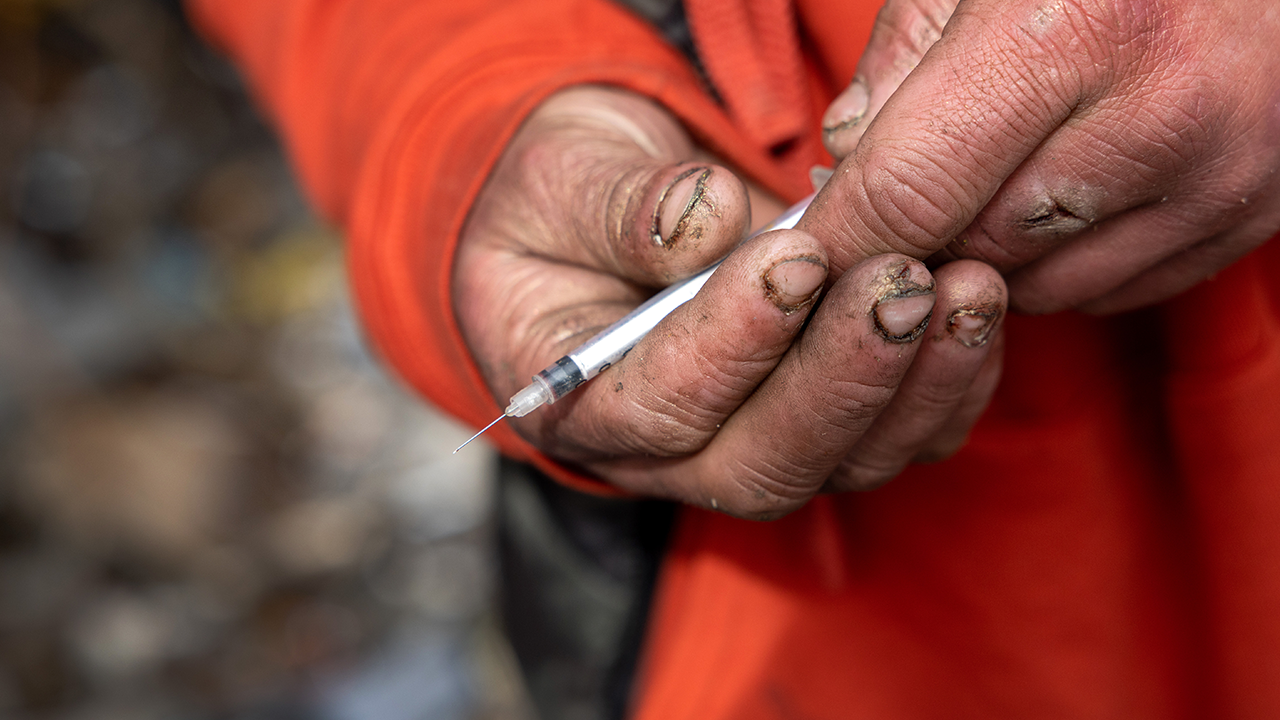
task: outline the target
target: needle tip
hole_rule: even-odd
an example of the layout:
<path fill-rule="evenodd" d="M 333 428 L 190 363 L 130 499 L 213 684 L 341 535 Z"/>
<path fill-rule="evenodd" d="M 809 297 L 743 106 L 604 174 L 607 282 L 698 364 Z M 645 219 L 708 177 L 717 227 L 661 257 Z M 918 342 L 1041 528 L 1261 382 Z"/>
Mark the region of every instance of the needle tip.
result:
<path fill-rule="evenodd" d="M 497 418 L 459 446 L 451 453 L 456 455 L 459 451 L 476 439 L 503 419 L 506 416 L 505 413 Z"/>

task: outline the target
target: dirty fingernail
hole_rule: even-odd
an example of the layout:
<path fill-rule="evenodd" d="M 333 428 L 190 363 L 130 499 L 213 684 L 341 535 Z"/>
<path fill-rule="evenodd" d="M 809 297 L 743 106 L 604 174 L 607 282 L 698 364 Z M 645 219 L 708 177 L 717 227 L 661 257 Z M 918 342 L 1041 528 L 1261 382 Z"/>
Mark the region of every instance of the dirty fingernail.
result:
<path fill-rule="evenodd" d="M 877 303 L 874 312 L 877 329 L 886 340 L 897 343 L 906 343 L 914 340 L 922 334 L 927 326 L 933 307 L 935 296 L 932 291 L 921 291 L 908 294 L 890 296 Z"/>
<path fill-rule="evenodd" d="M 811 255 L 784 261 L 773 266 L 764 277 L 766 295 L 778 308 L 788 315 L 804 307 L 814 300 L 827 275 L 827 266 L 818 258 Z"/>
<path fill-rule="evenodd" d="M 835 133 L 857 124 L 866 114 L 869 104 L 869 92 L 864 80 L 860 77 L 855 79 L 831 104 L 822 118 L 823 131 L 828 134 Z"/>
<path fill-rule="evenodd" d="M 680 173 L 663 191 L 659 198 L 652 225 L 652 239 L 655 244 L 669 248 L 675 246 L 684 234 L 693 210 L 702 199 L 706 191 L 706 185 L 712 173 L 711 167 L 695 167 Z"/>
<path fill-rule="evenodd" d="M 993 310 L 969 309 L 960 309 L 951 313 L 947 322 L 947 330 L 955 339 L 963 345 L 970 348 L 977 348 L 986 344 L 999 313 Z"/>

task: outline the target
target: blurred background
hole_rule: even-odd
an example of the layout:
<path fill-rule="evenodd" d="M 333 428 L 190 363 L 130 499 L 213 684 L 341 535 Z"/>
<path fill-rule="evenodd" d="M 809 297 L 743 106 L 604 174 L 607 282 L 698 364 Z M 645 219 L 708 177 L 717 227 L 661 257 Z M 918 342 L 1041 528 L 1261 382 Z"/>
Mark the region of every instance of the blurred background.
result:
<path fill-rule="evenodd" d="M 0 392 L 0 718 L 224 718 L 411 719 L 528 718 L 527 704 L 493 610 L 494 576 L 490 506 L 496 458 L 483 444 L 449 455 L 469 433 L 412 398 L 384 374 L 364 345 L 346 294 L 340 239 L 308 211 L 274 138 L 249 102 L 234 70 L 193 35 L 176 0 L 0 0 Z"/>

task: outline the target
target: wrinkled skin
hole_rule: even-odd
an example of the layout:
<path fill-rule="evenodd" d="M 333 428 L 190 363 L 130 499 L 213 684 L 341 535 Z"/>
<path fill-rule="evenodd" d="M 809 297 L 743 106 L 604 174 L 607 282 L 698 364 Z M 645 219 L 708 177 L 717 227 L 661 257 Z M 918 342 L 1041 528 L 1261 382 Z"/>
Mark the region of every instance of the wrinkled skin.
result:
<path fill-rule="evenodd" d="M 1075 307 L 1094 312 L 1116 312 L 1161 301 L 1205 279 L 1262 243 L 1280 226 L 1280 4 L 1186 0 L 891 0 L 882 11 L 853 83 L 832 105 L 824 121 L 825 139 L 834 155 L 845 158 L 822 200 L 824 212 L 811 213 L 801 226 L 835 249 L 833 264 L 882 250 L 940 259 L 963 257 L 985 260 L 1005 272 L 1014 308 L 1039 313 Z M 863 116 L 854 118 L 860 96 L 868 99 Z"/>
<path fill-rule="evenodd" d="M 938 458 L 955 451 L 988 400 L 999 374 L 1000 323 L 1006 304 L 1005 284 L 990 267 L 970 260 L 929 271 L 921 261 L 893 253 L 876 255 L 831 272 L 825 246 L 806 232 L 777 231 L 761 235 L 734 251 L 696 297 L 667 318 L 618 364 L 562 401 L 514 422 L 517 430 L 543 450 L 634 492 L 671 498 L 752 518 L 775 518 L 800 506 L 820 491 L 873 487 L 895 476 L 913 457 Z M 469 217 L 459 248 L 455 271 L 455 307 L 467 341 L 500 403 L 529 381 L 529 377 L 641 302 L 653 289 L 695 272 L 735 248 L 749 224 L 752 199 L 766 221 L 781 209 L 695 148 L 681 127 L 662 108 L 634 95 L 598 87 L 562 91 L 539 107 L 510 144 Z"/>
<path fill-rule="evenodd" d="M 841 165 L 797 230 L 765 234 L 734 252 L 700 295 L 657 327 L 625 360 L 566 400 L 515 424 L 539 448 L 625 488 L 760 519 L 792 511 L 819 492 L 876 487 L 913 460 L 944 457 L 958 447 L 989 398 L 999 375 L 1000 320 L 1008 292 L 1015 308 L 1034 313 L 1070 308 L 1109 313 L 1157 302 L 1213 275 L 1280 229 L 1280 73 L 1259 69 L 1280 67 L 1280 3 L 1140 0 L 889 0 L 850 88 L 827 114 L 825 140 Z M 665 111 L 626 93 L 586 87 L 553 97 L 525 125 L 494 172 L 465 229 L 455 270 L 455 307 L 468 342 L 497 397 L 504 400 L 534 373 L 669 281 L 689 274 L 733 248 L 747 222 L 749 193 L 760 222 L 777 212 L 698 150 Z M 932 306 L 932 321 L 920 334 L 911 331 Z M 828 288 L 816 310 L 812 293 L 825 281 Z M 688 204 L 694 177 L 703 185 Z"/>

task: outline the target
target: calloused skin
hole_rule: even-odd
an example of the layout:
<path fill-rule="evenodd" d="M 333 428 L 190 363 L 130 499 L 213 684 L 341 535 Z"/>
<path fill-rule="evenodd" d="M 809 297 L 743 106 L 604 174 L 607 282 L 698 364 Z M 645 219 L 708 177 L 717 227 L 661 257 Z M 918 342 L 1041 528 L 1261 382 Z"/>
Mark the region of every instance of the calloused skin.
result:
<path fill-rule="evenodd" d="M 1038 314 L 1072 307 L 1105 314 L 1159 302 L 1211 276 L 1280 231 L 1280 3 L 1207 0 L 888 0 L 851 85 L 831 106 L 824 121 L 826 145 L 843 162 L 801 227 L 823 240 L 837 266 L 883 250 L 942 260 L 959 257 L 982 259 L 1006 274 L 1013 308 Z M 858 116 L 859 98 L 870 100 Z"/>
<path fill-rule="evenodd" d="M 621 361 L 569 397 L 512 423 L 535 446 L 622 488 L 756 519 L 774 518 L 796 509 L 820 492 L 874 487 L 894 477 L 914 458 L 936 459 L 954 452 L 989 399 L 999 375 L 1000 322 L 1007 303 L 1004 281 L 987 265 L 966 259 L 930 271 L 917 259 L 889 252 L 832 265 L 829 247 L 804 231 L 767 232 L 735 249 L 697 297 L 669 316 Z M 499 403 L 529 382 L 529 377 L 634 307 L 657 288 L 694 273 L 734 249 L 749 228 L 755 203 L 757 223 L 771 219 L 781 208 L 699 150 L 669 113 L 645 99 L 619 90 L 585 87 L 563 91 L 541 104 L 510 143 L 473 208 L 459 245 L 454 272 L 455 308 L 466 339 Z"/>

